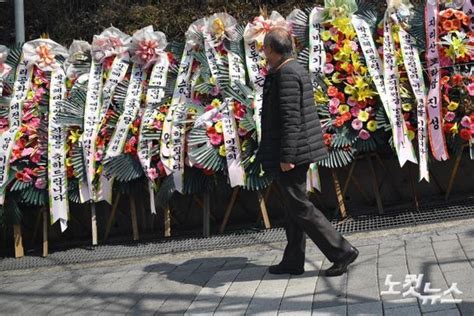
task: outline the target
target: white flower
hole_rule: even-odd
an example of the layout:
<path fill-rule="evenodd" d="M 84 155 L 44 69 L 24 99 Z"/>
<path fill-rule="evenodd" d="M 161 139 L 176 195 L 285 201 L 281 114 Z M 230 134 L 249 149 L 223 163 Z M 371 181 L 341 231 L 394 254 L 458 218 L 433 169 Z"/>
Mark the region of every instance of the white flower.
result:
<path fill-rule="evenodd" d="M 23 52 L 24 60 L 30 63 L 35 65 L 39 68 L 44 71 L 52 71 L 58 68 L 59 64 L 56 57 L 61 56 L 65 59 L 69 58 L 66 48 L 55 42 L 49 39 L 36 39 L 28 42 L 24 44 L 23 48 Z"/>
<path fill-rule="evenodd" d="M 167 45 L 166 35 L 162 32 L 154 31 L 151 25 L 135 32 L 133 35 L 129 50 L 131 55 L 131 60 L 135 63 L 142 65 L 146 68 L 155 63 L 160 57 L 167 58 L 165 51 L 164 51 Z"/>

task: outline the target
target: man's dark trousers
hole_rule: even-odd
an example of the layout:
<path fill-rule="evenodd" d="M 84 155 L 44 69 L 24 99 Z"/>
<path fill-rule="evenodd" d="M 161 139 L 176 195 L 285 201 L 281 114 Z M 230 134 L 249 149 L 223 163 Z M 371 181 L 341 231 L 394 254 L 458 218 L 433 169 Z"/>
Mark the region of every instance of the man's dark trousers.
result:
<path fill-rule="evenodd" d="M 283 196 L 286 216 L 286 225 L 285 227 L 288 243 L 285 249 L 282 264 L 297 268 L 303 268 L 305 259 L 306 233 L 309 237 L 318 247 L 331 262 L 337 262 L 350 250 L 351 246 L 349 242 L 335 229 L 320 210 L 318 210 L 308 198 L 306 192 L 306 176 L 309 164 L 302 164 L 289 171 L 285 172 L 280 171 L 279 176 L 276 181 L 277 185 Z"/>

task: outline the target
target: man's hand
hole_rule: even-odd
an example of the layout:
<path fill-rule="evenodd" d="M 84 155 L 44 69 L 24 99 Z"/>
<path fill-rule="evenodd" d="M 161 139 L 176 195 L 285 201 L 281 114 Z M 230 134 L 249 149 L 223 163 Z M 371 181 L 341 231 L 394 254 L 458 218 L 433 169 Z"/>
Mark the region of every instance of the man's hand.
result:
<path fill-rule="evenodd" d="M 280 163 L 280 167 L 283 172 L 286 172 L 292 170 L 295 166 L 294 164 L 290 163 Z"/>

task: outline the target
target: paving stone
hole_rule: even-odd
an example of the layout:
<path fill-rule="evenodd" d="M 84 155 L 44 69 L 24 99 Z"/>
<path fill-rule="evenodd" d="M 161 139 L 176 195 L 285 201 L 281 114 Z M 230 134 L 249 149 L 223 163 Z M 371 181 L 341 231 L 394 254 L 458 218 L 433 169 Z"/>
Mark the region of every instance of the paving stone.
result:
<path fill-rule="evenodd" d="M 400 307 L 396 308 L 384 309 L 384 315 L 387 316 L 401 316 L 399 315 L 408 316 L 415 316 L 422 315 L 417 305 L 413 305 L 415 306 L 410 306 Z"/>
<path fill-rule="evenodd" d="M 382 296 L 383 302 L 383 306 L 384 310 L 388 310 L 389 309 L 405 307 L 414 305 L 418 306 L 418 303 L 417 298 L 413 297 L 403 298 L 400 293 L 400 295 L 396 297 L 388 297 Z"/>
<path fill-rule="evenodd" d="M 268 273 L 264 276 L 262 281 L 259 285 L 248 307 L 247 312 L 250 314 L 271 313 L 274 311 L 276 314 L 275 306 L 279 306 L 283 297 L 286 288 L 289 280 L 289 275 L 272 275 Z"/>
<path fill-rule="evenodd" d="M 448 234 L 436 235 L 431 237 L 432 241 L 434 242 L 443 241 L 458 240 L 458 235 L 454 233 L 446 233 Z"/>
<path fill-rule="evenodd" d="M 354 304 L 348 305 L 348 316 L 365 315 L 383 315 L 383 307 L 381 302 L 369 302 L 371 303 Z"/>
<path fill-rule="evenodd" d="M 293 276 L 290 278 L 280 305 L 279 313 L 304 312 L 311 314 L 313 299 L 318 278 L 318 271 L 311 271 L 307 272 L 300 276 Z"/>
<path fill-rule="evenodd" d="M 347 306 L 343 305 L 341 306 L 334 306 L 330 307 L 320 308 L 313 309 L 313 311 L 312 315 L 323 316 L 342 316 L 347 315 Z"/>
<path fill-rule="evenodd" d="M 438 311 L 436 311 L 425 313 L 423 313 L 423 315 L 432 316 L 460 316 L 459 310 L 456 308 L 451 309 Z"/>

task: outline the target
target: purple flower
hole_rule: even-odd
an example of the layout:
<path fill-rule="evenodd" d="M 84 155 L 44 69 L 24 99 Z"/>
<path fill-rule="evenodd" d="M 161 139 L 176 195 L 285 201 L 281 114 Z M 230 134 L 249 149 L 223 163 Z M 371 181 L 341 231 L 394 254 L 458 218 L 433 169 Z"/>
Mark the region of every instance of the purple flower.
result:
<path fill-rule="evenodd" d="M 362 128 L 359 132 L 359 138 L 363 139 L 361 140 L 366 140 L 370 138 L 370 133 L 367 131 L 363 129 Z"/>
<path fill-rule="evenodd" d="M 354 108 L 351 108 L 350 112 L 353 117 L 358 117 L 360 110 L 360 109 L 356 107 L 352 107 Z"/>
<path fill-rule="evenodd" d="M 334 106 L 338 107 L 340 104 L 340 100 L 338 98 L 334 97 L 332 98 L 331 99 L 329 103 L 330 106 Z"/>
<path fill-rule="evenodd" d="M 355 130 L 359 130 L 361 129 L 363 125 L 362 121 L 361 121 L 358 119 L 354 119 L 351 124 L 352 128 Z"/>

